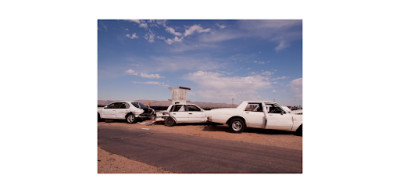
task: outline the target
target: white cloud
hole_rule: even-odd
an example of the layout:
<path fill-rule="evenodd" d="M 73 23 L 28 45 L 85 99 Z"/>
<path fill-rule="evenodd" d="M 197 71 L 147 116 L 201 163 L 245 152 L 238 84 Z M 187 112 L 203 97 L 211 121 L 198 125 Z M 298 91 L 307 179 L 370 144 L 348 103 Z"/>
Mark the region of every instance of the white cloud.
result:
<path fill-rule="evenodd" d="M 176 35 L 174 39 L 169 39 L 171 38 L 166 39 L 165 42 L 170 45 L 173 43 L 177 42 L 181 42 L 183 38 L 184 37 L 178 38 Z"/>
<path fill-rule="evenodd" d="M 172 27 L 166 27 L 165 30 L 170 33 L 176 36 L 180 36 L 183 35 L 179 32 L 176 32 Z"/>
<path fill-rule="evenodd" d="M 288 76 L 282 76 L 274 78 L 271 80 L 283 80 L 289 78 Z"/>
<path fill-rule="evenodd" d="M 189 28 L 185 30 L 184 36 L 188 36 L 194 33 L 195 32 L 199 33 L 210 32 L 211 30 L 212 29 L 208 28 L 205 29 L 200 26 L 201 25 L 196 24 L 189 27 Z"/>
<path fill-rule="evenodd" d="M 140 22 L 139 27 L 144 28 L 148 28 L 148 27 L 147 23 L 141 23 Z"/>
<path fill-rule="evenodd" d="M 226 26 L 221 24 L 216 23 L 217 26 L 221 29 L 227 28 L 226 27 Z"/>
<path fill-rule="evenodd" d="M 279 51 L 284 49 L 288 47 L 289 45 L 285 42 L 287 41 L 279 41 L 279 43 L 275 48 L 274 47 L 275 51 Z"/>
<path fill-rule="evenodd" d="M 138 72 L 137 72 L 132 69 L 129 69 L 125 71 L 125 73 L 131 75 L 136 75 L 134 76 L 138 75 Z"/>
<path fill-rule="evenodd" d="M 239 99 L 253 99 L 258 98 L 258 91 L 266 89 L 271 88 L 271 83 L 268 76 L 264 75 L 257 75 L 241 77 L 237 76 L 229 77 L 223 74 L 216 72 L 197 71 L 197 72 L 187 74 L 185 77 L 188 80 L 192 81 L 197 84 L 198 88 L 197 94 L 201 97 L 208 99 L 228 100 L 232 98 Z"/>
<path fill-rule="evenodd" d="M 260 74 L 266 76 L 268 76 L 269 77 L 273 75 L 273 72 L 269 71 L 264 71 Z"/>
<path fill-rule="evenodd" d="M 154 79 L 158 79 L 163 78 L 158 74 L 150 74 L 142 72 L 140 73 L 132 69 L 129 69 L 125 71 L 126 74 L 131 75 L 137 76 L 139 75 L 144 78 Z"/>
<path fill-rule="evenodd" d="M 150 32 L 146 33 L 144 37 L 148 42 L 153 43 L 154 42 L 155 34 L 153 32 L 149 31 Z"/>
<path fill-rule="evenodd" d="M 165 83 L 156 81 L 150 81 L 142 82 L 134 81 L 131 83 L 136 84 L 140 84 L 153 85 L 157 85 L 167 87 L 169 87 L 169 85 Z"/>
<path fill-rule="evenodd" d="M 160 72 L 161 71 L 173 71 L 192 70 L 190 71 L 197 70 L 212 70 L 220 68 L 226 65 L 226 61 L 224 60 L 220 60 L 212 59 L 205 57 L 182 56 L 170 56 L 162 57 L 158 56 L 160 57 L 153 57 L 149 60 L 148 58 L 146 62 L 152 64 L 151 70 Z"/>
<path fill-rule="evenodd" d="M 266 64 L 264 63 L 266 62 L 262 61 L 255 60 L 254 63 L 259 64 Z"/>
<path fill-rule="evenodd" d="M 128 21 L 134 22 L 140 24 L 140 20 L 134 19 L 129 19 Z"/>
<path fill-rule="evenodd" d="M 159 25 L 161 25 L 165 27 L 166 25 L 167 20 L 156 20 L 156 23 Z"/>
<path fill-rule="evenodd" d="M 144 78 L 156 79 L 160 79 L 162 77 L 158 74 L 151 74 L 143 73 L 144 72 L 140 73 L 140 76 Z"/>
<path fill-rule="evenodd" d="M 253 21 L 254 23 L 252 24 L 254 24 L 256 28 L 260 28 L 277 29 L 283 29 L 290 28 L 294 26 L 301 25 L 303 21 L 299 20 L 252 20 L 248 22 L 251 24 Z"/>
<path fill-rule="evenodd" d="M 135 34 L 137 33 L 133 33 L 131 34 L 126 34 L 126 38 L 127 37 L 130 39 L 136 39 L 139 37 Z"/>
<path fill-rule="evenodd" d="M 295 96 L 301 98 L 302 96 L 302 78 L 297 78 L 299 79 L 295 79 L 291 81 L 290 85 L 295 93 L 297 95 Z"/>
<path fill-rule="evenodd" d="M 146 22 L 142 20 L 132 19 L 127 20 L 138 24 L 139 24 L 139 27 L 147 29 L 145 28 L 148 28 L 148 26 Z"/>
<path fill-rule="evenodd" d="M 210 32 L 209 34 L 201 36 L 200 39 L 201 41 L 206 42 L 218 42 L 230 40 L 240 38 L 245 36 L 245 34 L 235 31 L 236 32 L 230 31 L 226 31 L 226 30 L 224 31 L 218 31 Z"/>
<path fill-rule="evenodd" d="M 166 40 L 166 38 L 162 36 L 156 36 L 157 39 Z"/>
<path fill-rule="evenodd" d="M 237 22 L 239 28 L 235 30 L 219 30 L 211 32 L 207 34 L 203 34 L 200 38 L 201 41 L 206 42 L 218 42 L 241 38 L 257 38 L 278 43 L 274 50 L 280 51 L 285 49 L 290 46 L 290 42 L 297 40 L 302 38 L 302 32 L 301 28 L 302 22 L 301 20 L 240 20 Z"/>

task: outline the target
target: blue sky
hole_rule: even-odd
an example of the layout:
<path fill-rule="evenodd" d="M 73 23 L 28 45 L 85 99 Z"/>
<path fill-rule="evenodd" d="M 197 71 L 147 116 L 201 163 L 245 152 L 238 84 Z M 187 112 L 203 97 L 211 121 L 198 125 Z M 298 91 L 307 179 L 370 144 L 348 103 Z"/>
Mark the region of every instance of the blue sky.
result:
<path fill-rule="evenodd" d="M 233 97 L 236 104 L 244 100 L 274 100 L 286 105 L 302 105 L 302 20 L 296 20 L 98 20 L 98 98 L 112 100 L 135 100 L 139 99 L 166 100 L 171 98 L 171 92 L 168 87 L 184 86 L 192 88 L 187 97 L 192 101 L 224 102 L 230 103 Z"/>

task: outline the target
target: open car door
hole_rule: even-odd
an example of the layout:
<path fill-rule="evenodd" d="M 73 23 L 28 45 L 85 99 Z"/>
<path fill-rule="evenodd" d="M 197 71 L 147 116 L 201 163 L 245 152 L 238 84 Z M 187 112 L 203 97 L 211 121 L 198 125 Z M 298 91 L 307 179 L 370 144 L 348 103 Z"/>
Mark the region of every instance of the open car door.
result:
<path fill-rule="evenodd" d="M 291 131 L 293 124 L 292 115 L 288 112 L 284 111 L 281 107 L 275 104 L 266 104 L 265 103 L 267 112 L 266 115 L 266 124 L 265 128 L 268 129 L 284 130 Z"/>

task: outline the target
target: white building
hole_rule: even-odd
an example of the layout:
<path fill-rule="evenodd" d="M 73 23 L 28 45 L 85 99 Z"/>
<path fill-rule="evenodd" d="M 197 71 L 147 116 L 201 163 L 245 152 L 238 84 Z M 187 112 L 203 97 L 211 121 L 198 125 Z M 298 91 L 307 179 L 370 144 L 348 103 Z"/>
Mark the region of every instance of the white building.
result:
<path fill-rule="evenodd" d="M 187 101 L 188 103 L 187 97 L 186 99 L 187 90 L 191 90 L 191 89 L 187 87 L 183 87 L 182 86 L 178 87 L 171 87 L 168 89 L 172 90 L 172 99 L 168 99 L 172 101 L 172 104 L 186 104 Z"/>

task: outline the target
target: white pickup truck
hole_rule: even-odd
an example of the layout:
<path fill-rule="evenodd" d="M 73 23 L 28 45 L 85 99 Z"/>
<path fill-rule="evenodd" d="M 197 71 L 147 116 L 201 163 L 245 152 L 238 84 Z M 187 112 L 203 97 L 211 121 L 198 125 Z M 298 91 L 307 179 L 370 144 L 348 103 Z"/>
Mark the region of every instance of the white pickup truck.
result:
<path fill-rule="evenodd" d="M 285 108 L 274 102 L 266 101 L 244 101 L 236 108 L 230 108 L 214 109 L 210 111 L 208 117 L 208 121 L 216 123 L 224 124 L 228 124 L 232 131 L 238 133 L 243 131 L 246 127 L 257 128 L 280 130 L 293 131 L 298 135 L 302 135 L 302 114 L 298 114 L 290 111 L 287 107 Z"/>

